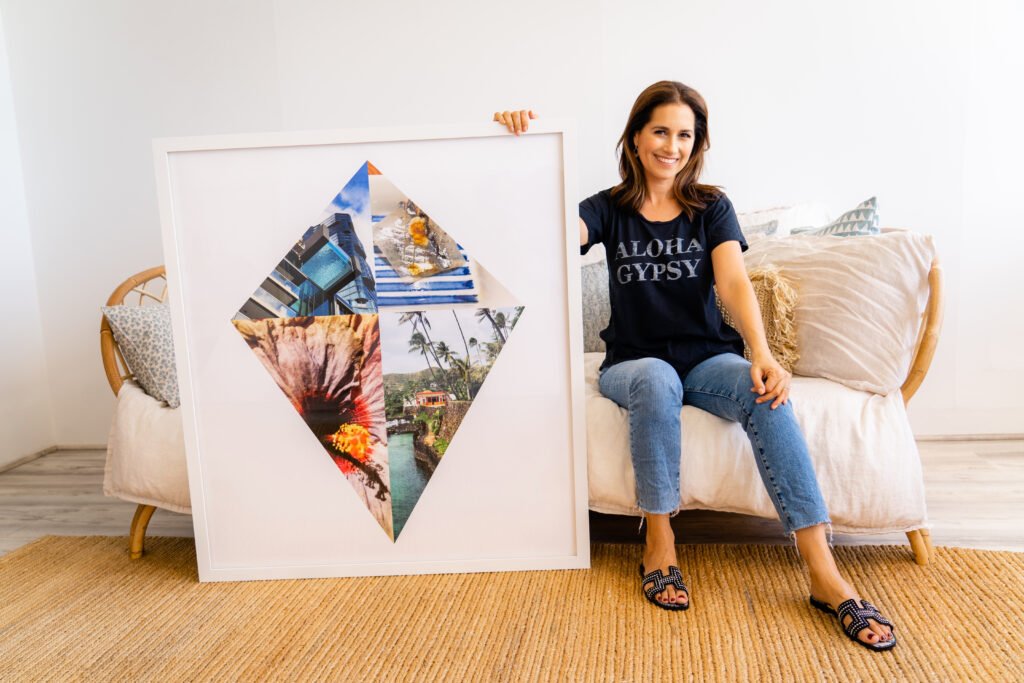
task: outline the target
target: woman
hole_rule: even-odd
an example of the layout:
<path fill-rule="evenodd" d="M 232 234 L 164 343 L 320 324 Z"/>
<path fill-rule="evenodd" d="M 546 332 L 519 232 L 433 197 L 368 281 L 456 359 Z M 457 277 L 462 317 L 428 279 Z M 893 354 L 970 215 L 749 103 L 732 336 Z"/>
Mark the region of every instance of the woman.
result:
<path fill-rule="evenodd" d="M 667 610 L 687 610 L 691 601 L 677 565 L 674 536 L 669 519 L 679 508 L 680 412 L 684 403 L 742 424 L 751 441 L 760 474 L 787 533 L 793 536 L 810 575 L 812 606 L 837 616 L 847 636 L 871 650 L 889 650 L 897 643 L 890 624 L 841 577 L 825 537 L 830 521 L 805 444 L 789 401 L 791 376 L 773 357 L 767 344 L 759 308 L 741 256 L 747 247 L 731 203 L 719 188 L 698 183 L 709 142 L 706 104 L 698 92 L 678 82 L 661 81 L 643 91 L 634 104 L 618 144 L 621 184 L 581 201 L 579 229 L 582 254 L 599 241 L 606 247 L 612 319 L 601 335 L 608 347 L 598 383 L 603 394 L 629 411 L 632 462 L 636 476 L 638 504 L 647 523 L 646 544 L 640 569 L 643 592 L 649 601 Z M 528 130 L 533 111 L 496 112 L 493 118 L 517 135 Z M 743 336 L 725 324 L 716 306 L 712 284 Z M 752 363 L 742 357 L 744 339 L 752 351 Z"/>

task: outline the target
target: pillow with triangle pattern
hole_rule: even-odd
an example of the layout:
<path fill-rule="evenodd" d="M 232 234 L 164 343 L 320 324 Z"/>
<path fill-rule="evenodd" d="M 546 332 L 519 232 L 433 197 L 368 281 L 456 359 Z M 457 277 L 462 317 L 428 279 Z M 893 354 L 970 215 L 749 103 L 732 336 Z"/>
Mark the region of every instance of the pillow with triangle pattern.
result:
<path fill-rule="evenodd" d="M 843 237 L 849 237 L 880 234 L 876 197 L 872 197 L 859 204 L 853 209 L 844 213 L 828 225 L 819 228 L 809 227 L 792 229 L 791 234 L 821 235 Z"/>

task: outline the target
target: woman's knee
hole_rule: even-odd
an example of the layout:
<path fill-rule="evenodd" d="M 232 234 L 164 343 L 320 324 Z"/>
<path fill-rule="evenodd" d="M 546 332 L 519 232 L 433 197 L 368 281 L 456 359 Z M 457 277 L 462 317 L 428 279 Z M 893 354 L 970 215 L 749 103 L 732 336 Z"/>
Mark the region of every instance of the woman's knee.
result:
<path fill-rule="evenodd" d="M 645 358 L 631 362 L 635 364 L 630 379 L 630 392 L 631 396 L 657 397 L 661 399 L 681 402 L 683 393 L 682 383 L 675 369 L 668 363 L 662 360 L 654 358 Z"/>
<path fill-rule="evenodd" d="M 761 413 L 772 418 L 781 417 L 782 413 L 778 413 L 780 406 L 773 411 L 771 407 L 773 401 L 757 402 L 761 395 L 756 390 L 751 372 L 751 363 L 740 357 L 737 357 L 723 367 L 723 379 L 733 398 L 741 404 L 750 415 Z"/>
<path fill-rule="evenodd" d="M 685 386 L 687 391 L 705 392 L 728 397 L 743 404 L 756 397 L 750 370 L 751 363 L 738 354 L 726 353 L 706 360 L 693 369 L 686 379 Z"/>

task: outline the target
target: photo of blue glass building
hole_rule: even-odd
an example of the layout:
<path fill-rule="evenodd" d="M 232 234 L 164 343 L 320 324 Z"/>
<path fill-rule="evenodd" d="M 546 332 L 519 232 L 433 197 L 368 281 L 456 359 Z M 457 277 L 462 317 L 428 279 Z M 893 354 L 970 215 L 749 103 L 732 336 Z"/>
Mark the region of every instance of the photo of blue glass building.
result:
<path fill-rule="evenodd" d="M 300 316 L 325 316 L 377 312 L 377 305 L 373 274 L 362 244 L 356 235 L 351 217 L 345 213 L 334 213 L 318 225 L 311 226 L 239 310 L 236 319 L 286 318 Z"/>

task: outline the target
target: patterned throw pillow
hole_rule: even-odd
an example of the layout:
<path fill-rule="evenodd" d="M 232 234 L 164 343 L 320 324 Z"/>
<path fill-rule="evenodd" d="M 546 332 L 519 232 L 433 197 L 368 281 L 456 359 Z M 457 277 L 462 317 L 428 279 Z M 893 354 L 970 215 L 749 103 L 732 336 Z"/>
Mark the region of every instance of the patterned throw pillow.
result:
<path fill-rule="evenodd" d="M 797 300 L 796 290 L 776 268 L 758 268 L 748 272 L 761 312 L 765 332 L 769 348 L 773 356 L 786 370 L 791 372 L 799 359 L 795 322 L 795 312 Z M 716 303 L 726 323 L 735 328 L 732 318 L 716 294 Z M 749 361 L 752 357 L 750 348 L 744 343 L 744 357 Z"/>
<path fill-rule="evenodd" d="M 608 268 L 604 260 L 581 267 L 584 341 L 584 352 L 604 352 L 606 349 L 604 341 L 599 337 L 600 333 L 608 324 L 610 317 L 610 307 L 608 285 Z"/>
<path fill-rule="evenodd" d="M 779 224 L 778 220 L 772 220 L 767 222 L 740 228 L 748 243 L 770 236 L 775 235 L 778 229 Z"/>
<path fill-rule="evenodd" d="M 146 306 L 121 306 L 101 307 L 102 312 L 109 322 L 115 339 L 129 368 L 133 373 L 138 384 L 153 398 L 166 402 L 171 409 L 180 406 L 179 390 L 176 373 L 169 307 L 165 304 Z"/>
<path fill-rule="evenodd" d="M 825 235 L 829 236 L 846 237 L 880 234 L 876 197 L 871 197 L 860 204 L 854 209 L 843 214 L 833 222 L 823 227 L 817 228 L 794 228 L 790 234 Z"/>

